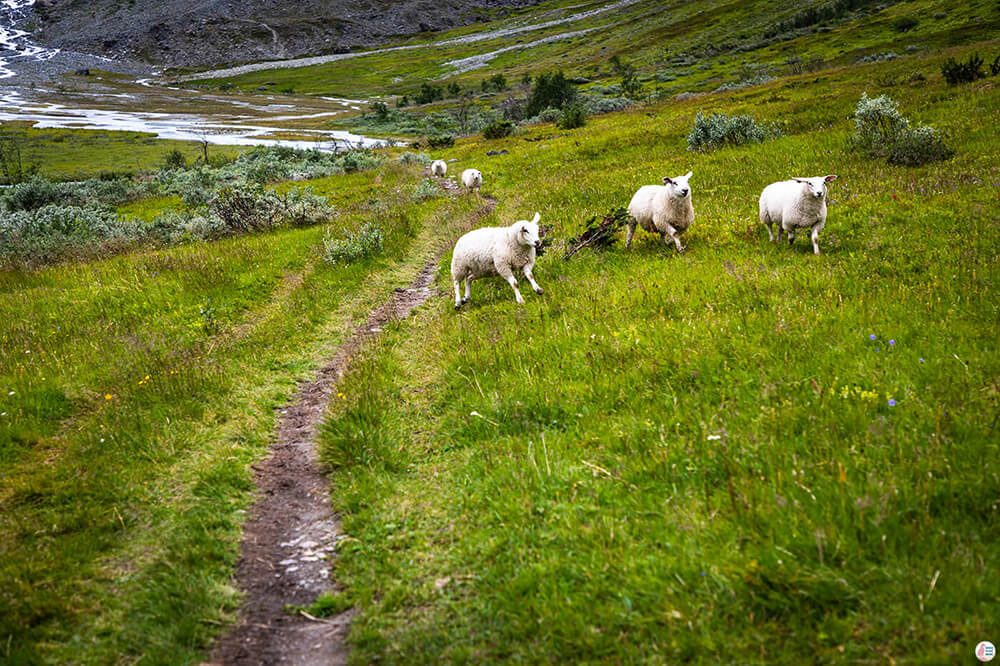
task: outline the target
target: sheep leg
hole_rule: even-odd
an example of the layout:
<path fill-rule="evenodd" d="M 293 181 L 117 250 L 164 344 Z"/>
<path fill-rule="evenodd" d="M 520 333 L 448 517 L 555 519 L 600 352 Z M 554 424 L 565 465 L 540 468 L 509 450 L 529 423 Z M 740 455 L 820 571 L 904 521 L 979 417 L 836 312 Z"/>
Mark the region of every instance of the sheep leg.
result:
<path fill-rule="evenodd" d="M 791 229 L 787 229 L 786 231 L 789 245 L 792 246 L 794 242 L 795 234 L 793 230 Z"/>
<path fill-rule="evenodd" d="M 537 283 L 533 277 L 532 270 L 533 272 L 533 264 L 526 264 L 523 269 L 523 273 L 528 279 L 535 293 L 540 295 L 543 294 L 543 290 Z"/>
<path fill-rule="evenodd" d="M 684 252 L 685 250 L 684 246 L 682 245 L 677 232 L 675 228 L 670 225 L 667 225 L 667 232 L 674 242 L 678 252 Z M 664 237 L 664 242 L 666 245 L 666 240 Z"/>
<path fill-rule="evenodd" d="M 525 302 L 518 288 L 517 280 L 516 280 L 510 267 L 506 265 L 496 265 L 497 272 L 502 277 L 507 280 L 514 292 L 517 303 L 522 304 Z"/>
<path fill-rule="evenodd" d="M 465 296 L 462 302 L 464 303 L 469 301 L 471 298 L 471 287 L 472 275 L 465 277 Z"/>
<path fill-rule="evenodd" d="M 455 309 L 458 310 L 464 301 L 461 299 L 461 295 L 460 290 L 461 279 L 456 277 L 457 278 L 453 278 L 453 282 L 455 291 Z"/>
<path fill-rule="evenodd" d="M 771 243 L 775 242 L 775 237 L 772 231 L 772 227 L 773 223 L 769 220 L 765 222 L 766 226 L 769 236 Z M 780 235 L 780 226 L 779 228 L 779 237 Z"/>
<path fill-rule="evenodd" d="M 820 251 L 818 245 L 818 239 L 819 227 L 812 227 L 811 239 L 812 243 L 814 252 L 815 255 L 819 255 Z"/>
<path fill-rule="evenodd" d="M 630 247 L 637 224 L 637 220 L 633 217 L 630 217 L 627 226 L 626 242 L 625 245 L 626 249 Z"/>

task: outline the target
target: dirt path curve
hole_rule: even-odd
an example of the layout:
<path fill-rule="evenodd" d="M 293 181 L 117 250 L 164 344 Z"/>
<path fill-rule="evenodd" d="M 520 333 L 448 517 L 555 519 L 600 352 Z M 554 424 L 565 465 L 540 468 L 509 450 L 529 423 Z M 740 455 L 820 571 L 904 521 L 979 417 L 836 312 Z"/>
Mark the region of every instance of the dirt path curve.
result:
<path fill-rule="evenodd" d="M 289 406 L 282 407 L 270 456 L 255 467 L 258 493 L 245 525 L 236 575 L 238 585 L 246 594 L 239 623 L 218 641 L 208 663 L 221 665 L 284 664 L 303 666 L 345 664 L 347 659 L 346 637 L 353 611 L 321 621 L 285 612 L 286 604 L 309 606 L 319 594 L 332 588 L 327 558 L 333 557 L 340 527 L 329 506 L 329 482 L 317 463 L 316 432 L 338 383 L 353 356 L 374 339 L 388 322 L 404 318 L 433 294 L 431 286 L 441 251 L 423 267 L 407 288 L 396 289 L 387 302 L 375 309 L 323 366 L 313 380 L 300 385 Z M 485 197 L 485 205 L 473 219 L 492 209 L 496 201 Z"/>

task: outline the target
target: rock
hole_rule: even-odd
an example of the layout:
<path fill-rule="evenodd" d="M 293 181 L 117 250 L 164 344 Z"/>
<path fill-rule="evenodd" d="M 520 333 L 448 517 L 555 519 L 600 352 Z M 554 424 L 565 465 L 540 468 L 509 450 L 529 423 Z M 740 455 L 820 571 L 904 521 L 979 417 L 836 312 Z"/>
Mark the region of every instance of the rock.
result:
<path fill-rule="evenodd" d="M 505 150 L 491 150 L 486 152 L 487 157 L 488 156 L 495 156 L 499 155 L 508 154 L 509 150 L 503 149 Z"/>

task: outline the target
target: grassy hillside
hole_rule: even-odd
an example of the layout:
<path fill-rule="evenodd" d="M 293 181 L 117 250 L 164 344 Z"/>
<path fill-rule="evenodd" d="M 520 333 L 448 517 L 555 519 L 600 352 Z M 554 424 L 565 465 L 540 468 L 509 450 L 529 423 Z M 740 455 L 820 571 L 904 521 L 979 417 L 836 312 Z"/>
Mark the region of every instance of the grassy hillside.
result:
<path fill-rule="evenodd" d="M 702 0 L 674 3 L 668 8 L 651 0 L 642 0 L 577 21 L 466 44 L 449 43 L 455 38 L 519 26 L 541 24 L 608 6 L 604 0 L 580 4 L 566 0 L 519 12 L 519 17 L 408 40 L 400 45 L 428 47 L 380 53 L 304 68 L 267 70 L 209 82 L 252 91 L 260 85 L 275 90 L 293 88 L 297 93 L 358 97 L 362 95 L 412 95 L 423 82 L 454 82 L 477 89 L 482 80 L 500 72 L 513 82 L 526 75 L 557 68 L 595 82 L 610 82 L 614 78 L 607 62 L 615 55 L 635 65 L 644 79 L 646 95 L 672 95 L 680 92 L 708 90 L 758 74 L 776 75 L 793 70 L 850 64 L 868 55 L 892 51 L 899 55 L 926 55 L 942 48 L 975 42 L 1000 29 L 1000 8 L 988 0 L 959 3 L 949 0 L 914 0 L 907 2 L 858 2 L 858 8 L 816 23 L 771 34 L 777 24 L 794 19 L 802 11 L 834 4 L 828 0 L 811 0 L 793 5 L 774 1 Z M 481 68 L 459 73 L 449 62 L 514 46 L 525 46 L 496 55 Z M 541 40 L 579 30 L 592 32 L 545 43 Z"/>
<path fill-rule="evenodd" d="M 351 629 L 355 662 L 545 661 L 805 663 L 955 663 L 971 659 L 976 643 L 1000 622 L 989 580 L 997 565 L 999 480 L 990 470 L 999 443 L 1000 359 L 997 354 L 1000 218 L 996 212 L 1000 143 L 993 128 L 1000 102 L 995 81 L 947 88 L 932 58 L 832 69 L 735 93 L 661 105 L 598 119 L 578 131 L 463 144 L 453 155 L 481 166 L 488 190 L 501 201 L 492 222 L 504 223 L 540 212 L 556 244 L 534 271 L 546 294 L 518 307 L 504 282 L 475 283 L 472 304 L 454 313 L 445 259 L 438 285 L 444 295 L 413 324 L 397 331 L 352 374 L 325 434 L 325 459 L 333 468 L 333 498 L 350 536 L 334 571 L 362 612 Z M 635 187 L 692 169 L 696 218 L 682 256 L 647 233 L 634 247 L 561 259 L 559 250 L 589 216 L 626 204 Z M 894 95 L 907 115 L 946 131 L 958 154 L 951 161 L 918 168 L 892 166 L 847 151 L 854 106 L 864 91 Z M 819 257 L 801 239 L 792 247 L 771 244 L 755 216 L 758 192 L 774 179 L 837 173 Z M 685 138 L 697 110 L 743 112 L 785 124 L 787 136 L 768 143 L 696 155 L 685 150 Z M 485 149 L 509 149 L 509 155 L 483 159 Z M 916 70 L 928 80 L 902 84 Z"/>
<path fill-rule="evenodd" d="M 453 234 L 476 202 L 410 201 L 418 168 L 397 168 L 313 181 L 315 189 L 336 201 L 336 215 L 326 225 L 125 255 L 103 261 L 67 264 L 38 271 L 0 272 L 0 302 L 6 316 L 0 332 L 4 352 L 0 368 L 0 581 L 0 633 L 5 663 L 107 663 L 130 658 L 173 663 L 195 663 L 238 599 L 229 581 L 252 481 L 251 464 L 265 452 L 277 408 L 321 357 L 321 350 L 336 342 L 431 252 L 441 237 Z M 383 217 L 383 209 L 404 207 L 386 237 L 387 255 L 379 259 L 331 266 L 321 260 L 324 238 Z"/>
<path fill-rule="evenodd" d="M 654 100 L 570 131 L 542 124 L 501 140 L 466 139 L 433 155 L 483 170 L 486 194 L 499 201 L 483 224 L 506 224 L 539 211 L 553 245 L 534 270 L 546 293 L 518 306 L 502 280 L 475 282 L 472 303 L 454 313 L 446 255 L 436 282 L 441 295 L 355 363 L 327 420 L 321 444 L 346 534 L 332 573 L 339 593 L 359 610 L 350 638 L 355 663 L 467 661 L 829 663 L 956 663 L 1000 625 L 992 582 L 998 559 L 1000 363 L 995 344 L 1000 326 L 999 78 L 948 87 L 939 72 L 945 58 L 997 54 L 995 4 L 913 0 L 760 45 L 764 30 L 807 6 L 720 2 L 629 5 L 603 33 L 503 56 L 490 71 L 538 72 L 558 65 L 601 81 L 612 53 L 638 64 Z M 0 273 L 0 661 L 14 663 L 200 663 L 212 638 L 232 621 L 239 596 L 230 581 L 255 462 L 264 454 L 275 423 L 273 412 L 347 331 L 442 243 L 451 243 L 486 207 L 473 196 L 421 199 L 419 168 L 394 162 L 379 170 L 310 181 L 336 212 L 324 225 L 162 248 L 136 244 L 107 259 Z M 681 256 L 642 231 L 633 247 L 560 256 L 587 219 L 627 204 L 636 187 L 691 170 L 696 217 Z M 920 167 L 893 166 L 849 149 L 855 105 L 863 93 L 892 95 L 909 120 L 942 130 L 956 156 Z M 756 217 L 759 191 L 775 179 L 836 173 L 820 257 L 800 238 L 794 246 L 770 244 Z M 377 63 L 361 59 L 330 68 L 269 73 L 267 80 L 339 94 L 351 79 L 375 92 L 403 92 L 441 71 L 422 50 Z M 748 113 L 782 129 L 782 139 L 704 153 L 688 152 L 685 139 L 698 112 Z M 386 255 L 347 266 L 322 262 L 325 236 L 358 230 L 368 220 L 386 225 Z M 126 203 L 117 212 L 148 222 L 165 209 L 185 211 L 182 194 Z M 677 91 L 708 91 L 762 69 L 775 81 L 677 101 Z M 823 64 L 799 73 L 784 61 L 793 53 Z M 899 58 L 859 64 L 859 56 L 889 50 Z M 403 59 L 413 61 L 413 76 L 393 83 Z M 158 161 L 172 146 L 157 144 L 143 160 Z M 900 33 L 894 21 L 912 14 L 918 25 Z"/>

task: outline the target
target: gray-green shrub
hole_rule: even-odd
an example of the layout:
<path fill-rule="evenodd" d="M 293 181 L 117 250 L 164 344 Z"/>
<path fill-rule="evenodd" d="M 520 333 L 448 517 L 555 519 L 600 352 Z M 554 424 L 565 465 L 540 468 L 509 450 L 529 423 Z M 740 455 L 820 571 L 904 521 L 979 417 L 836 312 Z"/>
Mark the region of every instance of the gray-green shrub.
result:
<path fill-rule="evenodd" d="M 355 232 L 336 238 L 328 235 L 324 241 L 323 260 L 331 264 L 348 264 L 381 254 L 384 248 L 384 235 L 381 227 L 372 222 L 367 222 Z"/>
<path fill-rule="evenodd" d="M 947 146 L 942 135 L 930 126 L 922 125 L 913 128 L 899 110 L 896 102 L 886 95 L 870 98 L 864 92 L 855 109 L 855 133 L 850 142 L 851 146 L 870 157 L 884 158 L 891 164 L 917 165 L 947 159 L 955 152 Z"/>
<path fill-rule="evenodd" d="M 699 111 L 696 116 L 694 124 L 687 138 L 688 149 L 695 151 L 711 151 L 727 146 L 742 145 L 752 143 L 758 143 L 781 136 L 780 128 L 775 124 L 764 124 L 756 122 L 750 115 L 730 116 L 723 114 L 714 114 L 706 117 Z"/>

